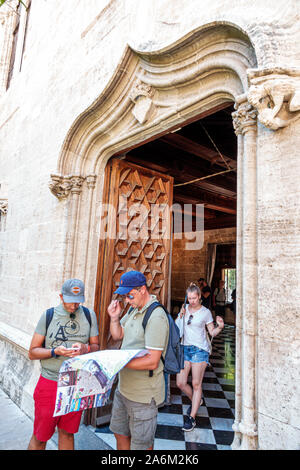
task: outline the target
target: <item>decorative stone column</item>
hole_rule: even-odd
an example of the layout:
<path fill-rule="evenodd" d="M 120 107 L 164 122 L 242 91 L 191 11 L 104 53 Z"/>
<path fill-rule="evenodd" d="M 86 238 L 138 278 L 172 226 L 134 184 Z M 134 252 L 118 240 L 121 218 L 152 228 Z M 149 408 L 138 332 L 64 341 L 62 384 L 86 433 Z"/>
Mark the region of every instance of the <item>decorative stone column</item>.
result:
<path fill-rule="evenodd" d="M 93 202 L 93 191 L 95 187 L 97 175 L 93 174 L 85 177 L 78 175 L 63 176 L 58 174 L 50 174 L 51 179 L 49 183 L 49 187 L 52 193 L 61 201 L 68 199 L 68 216 L 66 237 L 65 244 L 66 242 L 64 269 L 63 277 L 66 279 L 76 275 L 76 268 L 78 272 L 77 244 L 80 244 L 78 232 L 80 223 L 84 226 L 85 237 L 84 240 L 85 248 L 81 252 L 84 263 L 84 269 L 79 271 L 83 272 L 86 279 L 89 263 L 87 262 L 89 254 L 90 224 Z M 80 207 L 82 187 L 84 181 L 86 181 L 88 190 L 86 204 L 87 210 L 80 218 Z"/>
<path fill-rule="evenodd" d="M 233 125 L 237 138 L 237 147 L 238 151 L 237 156 L 237 229 L 236 252 L 236 336 L 236 351 L 238 352 L 242 351 L 242 281 L 242 259 L 243 222 L 243 177 L 242 169 L 243 165 L 243 152 L 244 152 L 241 120 L 237 111 L 232 114 L 233 120 Z M 232 427 L 235 432 L 234 440 L 231 446 L 233 450 L 239 449 L 240 448 L 242 436 L 239 430 L 239 424 L 242 418 L 242 354 L 236 354 L 235 375 L 235 420 Z M 234 109 L 238 109 L 239 105 L 237 101 Z"/>
<path fill-rule="evenodd" d="M 257 254 L 256 245 L 257 241 L 256 206 L 257 193 L 256 182 L 256 172 L 257 113 L 243 96 L 237 101 L 236 106 L 237 111 L 233 113 L 234 127 L 239 139 L 238 166 L 238 224 L 237 231 L 238 235 L 237 250 L 237 313 L 236 317 L 237 325 L 237 350 L 236 391 L 237 405 L 235 422 L 233 428 L 236 432 L 232 448 L 236 449 L 253 450 L 257 449 L 257 430 L 256 417 L 257 413 L 256 398 L 256 357 L 257 323 Z"/>
<path fill-rule="evenodd" d="M 89 275 L 90 268 L 92 261 L 92 257 L 93 255 L 89 249 L 90 240 L 92 229 L 90 225 L 91 224 L 93 207 L 94 197 L 94 190 L 96 183 L 97 175 L 93 174 L 87 176 L 86 179 L 87 186 L 89 190 L 88 193 L 88 200 L 87 204 L 88 212 L 87 210 L 86 229 L 86 242 L 85 253 L 86 253 L 85 257 L 86 261 L 84 269 L 84 278 L 87 279 Z"/>
<path fill-rule="evenodd" d="M 68 220 L 68 228 L 66 238 L 66 254 L 64 270 L 64 277 L 65 279 L 69 278 L 73 276 L 75 246 L 76 240 L 76 235 L 79 221 L 78 219 L 79 201 L 79 197 L 81 193 L 84 177 L 77 175 L 73 175 L 69 177 L 70 185 L 70 195 L 71 193 L 70 202 Z"/>

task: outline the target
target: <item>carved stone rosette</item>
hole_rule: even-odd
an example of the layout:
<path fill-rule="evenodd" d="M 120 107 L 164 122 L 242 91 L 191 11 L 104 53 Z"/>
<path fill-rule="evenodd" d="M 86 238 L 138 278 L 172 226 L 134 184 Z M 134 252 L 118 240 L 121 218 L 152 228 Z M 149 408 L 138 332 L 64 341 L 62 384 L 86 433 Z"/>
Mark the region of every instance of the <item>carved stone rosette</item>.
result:
<path fill-rule="evenodd" d="M 249 69 L 248 72 L 249 89 L 248 94 L 248 100 L 251 105 L 257 109 L 258 113 L 258 118 L 261 123 L 268 128 L 275 130 L 286 127 L 292 122 L 300 117 L 300 69 L 270 68 L 266 69 Z"/>

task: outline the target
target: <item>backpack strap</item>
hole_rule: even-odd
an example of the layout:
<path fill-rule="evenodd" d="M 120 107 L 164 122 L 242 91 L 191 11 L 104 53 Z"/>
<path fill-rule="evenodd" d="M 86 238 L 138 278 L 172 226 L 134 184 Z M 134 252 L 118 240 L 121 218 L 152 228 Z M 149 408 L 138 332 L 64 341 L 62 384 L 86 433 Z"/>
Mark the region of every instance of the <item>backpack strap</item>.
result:
<path fill-rule="evenodd" d="M 83 306 L 82 307 L 82 308 L 86 317 L 86 318 L 89 323 L 89 324 L 91 328 L 91 317 L 89 309 Z"/>
<path fill-rule="evenodd" d="M 46 314 L 46 324 L 45 339 L 43 343 L 43 347 L 45 347 L 45 342 L 48 328 L 52 320 L 54 312 L 54 307 L 47 309 Z"/>
<path fill-rule="evenodd" d="M 157 307 L 162 307 L 166 314 L 168 314 L 168 313 L 164 306 L 158 302 L 156 301 L 157 302 L 153 302 L 148 308 L 144 316 L 143 320 L 142 325 L 145 331 L 148 321 L 152 313 Z M 152 377 L 153 375 L 153 370 L 149 370 L 149 377 Z M 164 365 L 164 360 L 162 356 L 161 355 L 161 359 Z"/>
<path fill-rule="evenodd" d="M 145 330 L 149 319 L 154 309 L 158 307 L 164 307 L 158 302 L 153 302 L 148 308 L 144 316 L 143 320 L 142 325 L 144 329 Z"/>

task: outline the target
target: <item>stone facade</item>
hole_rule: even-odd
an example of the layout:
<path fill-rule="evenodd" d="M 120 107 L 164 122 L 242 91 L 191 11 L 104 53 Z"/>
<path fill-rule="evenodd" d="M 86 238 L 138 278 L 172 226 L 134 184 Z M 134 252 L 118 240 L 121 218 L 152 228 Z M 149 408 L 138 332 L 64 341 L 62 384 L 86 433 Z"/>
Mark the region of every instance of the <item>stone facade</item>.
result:
<path fill-rule="evenodd" d="M 235 436 L 233 449 L 299 449 L 300 435 L 299 372 L 299 261 L 299 192 L 296 177 L 299 172 L 300 119 L 299 102 L 300 74 L 298 0 L 263 1 L 211 0 L 204 11 L 197 0 L 153 0 L 146 3 L 135 0 L 75 0 L 64 2 L 32 0 L 29 16 L 21 10 L 15 65 L 8 90 L 7 84 L 15 18 L 7 6 L 0 9 L 1 58 L 0 62 L 1 218 L 6 217 L 0 232 L 0 358 L 0 384 L 28 414 L 32 414 L 32 392 L 38 376 L 38 366 L 28 361 L 26 354 L 34 328 L 42 311 L 58 302 L 58 293 L 63 280 L 72 275 L 84 279 L 87 287 L 87 305 L 93 305 L 97 270 L 98 240 L 101 227 L 99 215 L 106 161 L 115 153 L 153 137 L 164 130 L 174 130 L 184 121 L 225 101 L 236 102 L 233 123 L 238 139 L 237 290 L 237 359 Z"/>

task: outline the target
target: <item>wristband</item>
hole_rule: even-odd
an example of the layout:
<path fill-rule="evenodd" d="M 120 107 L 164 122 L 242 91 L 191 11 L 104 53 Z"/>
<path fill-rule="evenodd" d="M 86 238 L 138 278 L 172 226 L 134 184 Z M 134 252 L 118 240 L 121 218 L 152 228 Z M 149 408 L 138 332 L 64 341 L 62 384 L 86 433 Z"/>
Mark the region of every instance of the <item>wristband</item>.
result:
<path fill-rule="evenodd" d="M 57 354 L 55 352 L 55 348 L 52 348 L 51 351 L 51 356 L 52 358 L 56 358 L 57 356 Z"/>
<path fill-rule="evenodd" d="M 91 349 L 90 345 L 89 344 L 87 345 L 88 349 L 87 353 L 89 353 Z"/>

